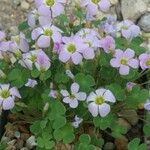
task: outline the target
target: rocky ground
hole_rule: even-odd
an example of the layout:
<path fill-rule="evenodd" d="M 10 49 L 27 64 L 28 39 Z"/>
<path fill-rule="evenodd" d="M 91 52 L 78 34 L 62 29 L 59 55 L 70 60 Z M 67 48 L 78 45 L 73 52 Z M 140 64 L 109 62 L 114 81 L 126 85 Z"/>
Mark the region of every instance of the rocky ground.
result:
<path fill-rule="evenodd" d="M 32 6 L 34 1 L 35 0 L 0 0 L 0 30 L 4 30 L 11 34 L 12 35 L 16 35 L 18 32 L 17 26 L 26 18 L 27 14 L 29 11 L 29 10 L 33 8 Z"/>

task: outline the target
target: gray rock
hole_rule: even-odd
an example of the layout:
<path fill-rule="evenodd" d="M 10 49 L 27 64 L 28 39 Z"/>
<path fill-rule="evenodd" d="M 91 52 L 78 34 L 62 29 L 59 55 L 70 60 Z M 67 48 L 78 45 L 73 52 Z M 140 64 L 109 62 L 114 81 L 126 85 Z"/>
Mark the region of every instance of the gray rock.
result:
<path fill-rule="evenodd" d="M 150 13 L 147 13 L 143 15 L 140 19 L 138 23 L 138 24 L 141 28 L 141 29 L 147 33 L 148 32 L 150 32 Z"/>
<path fill-rule="evenodd" d="M 35 137 L 36 136 L 31 136 L 31 137 L 27 139 L 26 143 L 26 147 L 30 149 L 31 149 L 37 145 L 36 141 L 34 140 L 36 140 Z"/>
<path fill-rule="evenodd" d="M 138 18 L 146 12 L 147 12 L 150 2 L 150 0 L 121 0 L 121 8 L 122 14 L 124 19 L 129 19 L 135 22 L 136 22 Z"/>
<path fill-rule="evenodd" d="M 28 10 L 30 7 L 29 3 L 25 1 L 22 1 L 21 4 L 21 9 L 24 10 Z"/>
<path fill-rule="evenodd" d="M 115 147 L 113 143 L 111 142 L 107 142 L 104 147 L 104 150 L 114 150 Z"/>

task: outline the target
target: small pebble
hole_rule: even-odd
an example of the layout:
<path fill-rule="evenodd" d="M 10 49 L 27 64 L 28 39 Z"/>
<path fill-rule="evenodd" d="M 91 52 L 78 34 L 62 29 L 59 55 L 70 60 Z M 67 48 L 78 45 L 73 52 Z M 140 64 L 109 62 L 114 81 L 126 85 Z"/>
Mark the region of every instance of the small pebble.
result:
<path fill-rule="evenodd" d="M 24 10 L 28 10 L 30 6 L 28 2 L 24 1 L 22 1 L 21 4 L 21 9 Z"/>

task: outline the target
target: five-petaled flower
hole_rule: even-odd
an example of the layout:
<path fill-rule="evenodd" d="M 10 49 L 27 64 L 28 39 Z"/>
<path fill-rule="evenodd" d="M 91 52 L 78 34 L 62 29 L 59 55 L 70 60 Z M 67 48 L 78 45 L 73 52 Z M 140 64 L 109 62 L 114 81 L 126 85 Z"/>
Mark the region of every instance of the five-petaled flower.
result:
<path fill-rule="evenodd" d="M 47 16 L 51 15 L 51 17 L 56 17 L 64 13 L 64 5 L 66 2 L 66 0 L 35 0 L 36 5 L 38 8 L 38 12 L 40 15 Z"/>
<path fill-rule="evenodd" d="M 84 51 L 86 47 L 87 47 L 85 43 L 83 42 L 82 38 L 78 37 L 80 36 L 74 35 L 76 36 L 68 37 L 63 37 L 62 40 L 64 44 L 63 43 L 63 47 L 59 54 L 59 57 L 60 61 L 64 62 L 65 63 L 69 61 L 70 60 L 75 64 L 79 64 L 81 63 L 83 58 L 82 53 L 83 49 Z"/>
<path fill-rule="evenodd" d="M 91 92 L 87 98 L 88 106 L 88 108 L 90 112 L 94 117 L 98 116 L 98 114 L 102 117 L 104 117 L 108 115 L 110 111 L 110 109 L 111 109 L 109 104 L 106 103 L 112 102 L 110 103 L 115 103 L 116 101 L 116 100 L 112 92 L 109 90 L 103 88 L 99 88 L 101 89 L 97 89 L 95 92 Z"/>
<path fill-rule="evenodd" d="M 132 49 L 128 49 L 125 51 L 123 51 L 119 49 L 117 49 L 114 56 L 115 56 L 115 58 L 111 59 L 110 63 L 112 67 L 119 68 L 119 73 L 122 75 L 128 75 L 129 73 L 130 67 L 135 69 L 138 68 L 139 64 L 138 60 L 136 59 L 134 59 L 135 53 Z"/>
<path fill-rule="evenodd" d="M 140 27 L 134 24 L 132 21 L 128 20 L 125 20 L 119 24 L 118 25 L 118 30 L 121 30 L 122 36 L 129 40 L 131 40 L 139 35 L 141 31 L 140 32 Z"/>
<path fill-rule="evenodd" d="M 19 98 L 21 98 L 21 96 L 19 92 L 16 87 L 12 87 L 11 89 L 9 84 L 0 84 L 0 108 L 1 106 L 3 110 L 8 110 L 12 109 L 15 105 L 15 101 L 14 103 L 16 97 Z"/>
<path fill-rule="evenodd" d="M 37 45 L 41 48 L 48 48 L 50 46 L 51 42 L 51 39 L 55 44 L 56 42 L 60 43 L 61 41 L 61 37 L 62 39 L 61 33 L 62 31 L 60 29 L 53 25 L 49 24 L 50 25 L 46 25 L 41 27 L 35 28 L 32 32 L 32 38 L 33 40 L 37 40 Z"/>
<path fill-rule="evenodd" d="M 62 90 L 59 92 L 63 95 L 64 99 L 63 97 L 63 102 L 67 103 L 72 108 L 76 108 L 78 105 L 78 101 L 84 101 L 86 98 L 86 93 L 83 92 L 79 92 L 79 88 L 80 88 L 79 84 L 75 83 L 74 82 L 71 86 L 71 93 L 70 93 L 66 90 Z"/>

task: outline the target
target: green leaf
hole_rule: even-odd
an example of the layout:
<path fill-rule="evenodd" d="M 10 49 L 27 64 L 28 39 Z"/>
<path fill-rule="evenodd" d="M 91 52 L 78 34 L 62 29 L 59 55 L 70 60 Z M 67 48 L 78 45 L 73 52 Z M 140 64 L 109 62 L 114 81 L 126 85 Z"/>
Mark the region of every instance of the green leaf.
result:
<path fill-rule="evenodd" d="M 51 72 L 52 71 L 48 70 L 45 72 L 41 73 L 40 78 L 40 80 L 45 81 L 51 77 Z"/>
<path fill-rule="evenodd" d="M 127 133 L 127 127 L 116 124 L 111 127 L 112 132 L 112 136 L 116 138 L 121 138 L 123 135 Z"/>
<path fill-rule="evenodd" d="M 28 29 L 29 27 L 28 22 L 26 21 L 22 22 L 18 27 L 19 31 L 23 31 Z"/>
<path fill-rule="evenodd" d="M 100 66 L 102 66 L 109 67 L 110 65 L 110 61 L 112 57 L 111 55 L 104 53 L 106 52 L 101 52 L 100 57 L 100 63 L 99 61 Z"/>
<path fill-rule="evenodd" d="M 54 131 L 54 138 L 58 141 L 64 140 L 62 141 L 66 144 L 67 144 L 72 142 L 75 138 L 74 131 L 72 125 L 68 124 L 65 125 L 65 126 L 59 129 Z"/>
<path fill-rule="evenodd" d="M 55 76 L 55 79 L 54 79 L 56 83 L 67 83 L 69 81 L 69 77 L 62 72 L 57 72 Z"/>
<path fill-rule="evenodd" d="M 61 116 L 57 116 L 59 117 L 55 118 L 53 125 L 53 129 L 57 130 L 58 129 L 64 126 L 66 123 L 67 122 L 65 117 Z"/>
<path fill-rule="evenodd" d="M 90 136 L 87 134 L 82 134 L 79 139 L 80 141 L 80 143 L 86 144 L 90 144 L 91 140 Z"/>
<path fill-rule="evenodd" d="M 139 104 L 143 103 L 147 102 L 146 101 L 149 97 L 149 91 L 145 89 L 141 89 L 137 84 L 136 86 L 134 86 L 132 90 L 127 97 L 127 101 L 126 101 L 129 107 L 132 108 L 138 108 Z"/>
<path fill-rule="evenodd" d="M 150 136 L 150 124 L 146 124 L 146 126 L 145 124 L 143 130 L 145 135 L 148 136 Z"/>
<path fill-rule="evenodd" d="M 104 118 L 96 117 L 93 119 L 93 124 L 94 122 L 95 127 L 98 127 L 102 130 L 104 130 L 108 128 L 111 128 L 112 124 L 115 123 L 116 117 L 112 115 L 109 115 Z"/>
<path fill-rule="evenodd" d="M 106 87 L 111 91 L 112 91 L 112 92 L 117 100 L 120 101 L 126 100 L 125 99 L 126 94 L 125 96 L 125 90 L 121 88 L 122 87 L 118 84 L 114 83 L 115 84 L 112 84 Z"/>
<path fill-rule="evenodd" d="M 86 92 L 90 92 L 92 87 L 95 85 L 95 81 L 93 77 L 89 75 L 86 75 L 82 73 L 78 73 L 75 77 L 75 81 L 80 85 L 80 90 Z"/>
<path fill-rule="evenodd" d="M 38 69 L 33 69 L 31 72 L 31 76 L 34 78 L 36 78 L 40 76 L 40 71 L 36 70 Z"/>
<path fill-rule="evenodd" d="M 132 140 L 128 145 L 128 150 L 147 150 L 147 148 L 146 144 L 141 144 L 140 146 L 140 139 L 138 138 L 136 138 Z"/>
<path fill-rule="evenodd" d="M 20 88 L 25 85 L 25 84 L 30 76 L 29 72 L 25 69 L 20 68 L 16 68 L 12 70 L 8 75 L 8 79 L 12 84 L 12 85 L 17 87 Z"/>

